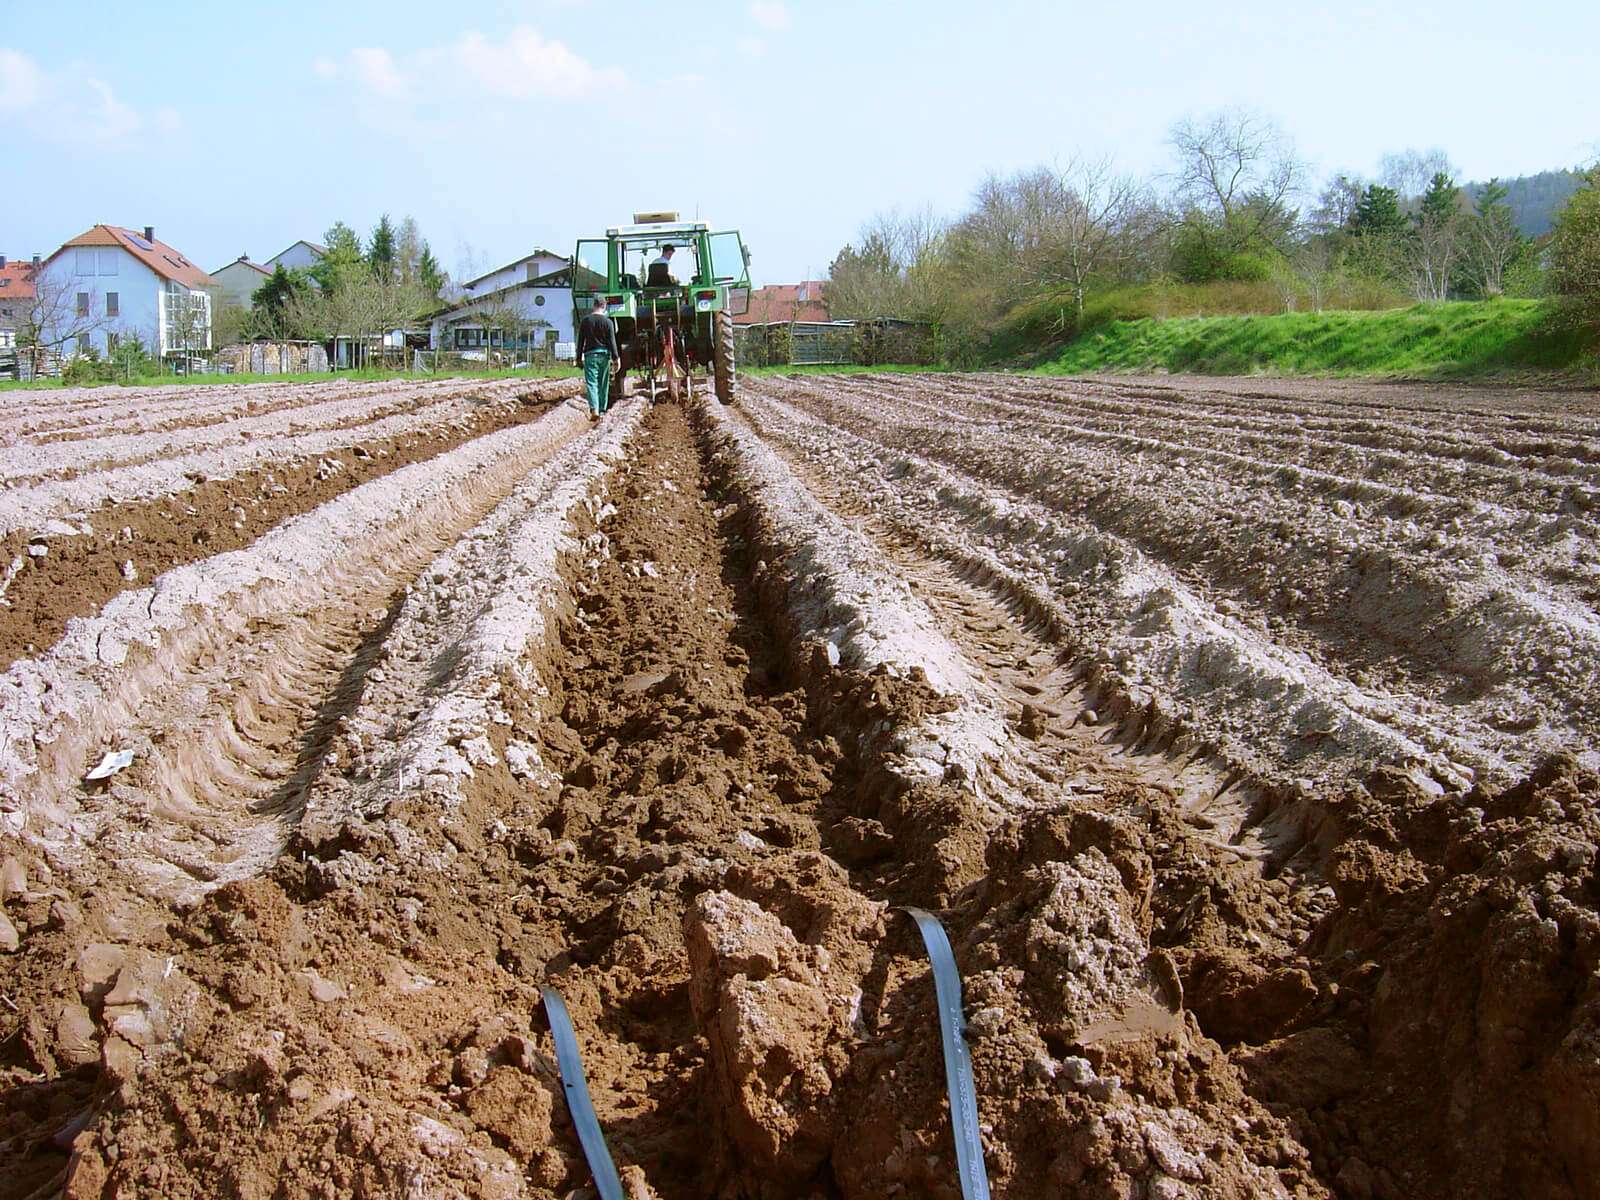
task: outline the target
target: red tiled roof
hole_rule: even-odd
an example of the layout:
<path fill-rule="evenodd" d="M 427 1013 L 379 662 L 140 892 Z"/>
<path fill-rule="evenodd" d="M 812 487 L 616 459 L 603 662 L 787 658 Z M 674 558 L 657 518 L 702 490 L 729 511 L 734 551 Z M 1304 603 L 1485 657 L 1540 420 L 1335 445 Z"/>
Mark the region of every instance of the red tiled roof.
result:
<path fill-rule="evenodd" d="M 799 284 L 787 285 L 770 285 L 752 290 L 748 312 L 735 318 L 737 324 L 758 324 L 793 321 L 810 322 L 825 322 L 831 320 L 825 298 L 826 283 L 822 281 L 807 281 Z"/>
<path fill-rule="evenodd" d="M 101 224 L 66 242 L 52 257 L 52 261 L 68 248 L 92 246 L 118 247 L 128 252 L 163 278 L 173 280 L 191 289 L 215 286 L 211 277 L 174 248 L 160 241 L 146 242 L 140 232 Z"/>
<path fill-rule="evenodd" d="M 0 269 L 0 300 L 10 300 L 33 299 L 36 293 L 31 260 L 8 260 L 5 266 Z"/>

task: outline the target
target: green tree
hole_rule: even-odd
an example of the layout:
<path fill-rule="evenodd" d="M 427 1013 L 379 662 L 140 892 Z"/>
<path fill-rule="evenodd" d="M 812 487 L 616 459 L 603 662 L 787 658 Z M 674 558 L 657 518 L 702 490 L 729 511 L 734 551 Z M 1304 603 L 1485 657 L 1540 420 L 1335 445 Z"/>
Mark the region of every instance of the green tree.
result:
<path fill-rule="evenodd" d="M 1421 300 L 1442 301 L 1450 297 L 1454 278 L 1461 256 L 1466 218 L 1461 192 L 1450 176 L 1442 171 L 1435 171 L 1413 217 L 1414 235 L 1410 243 L 1411 274 L 1414 294 Z"/>
<path fill-rule="evenodd" d="M 1398 193 L 1394 189 L 1378 184 L 1369 184 L 1361 194 L 1349 219 L 1349 232 L 1357 236 L 1389 236 L 1405 229 L 1406 221 L 1400 206 Z"/>
<path fill-rule="evenodd" d="M 436 301 L 447 282 L 447 277 L 437 259 L 433 254 L 426 240 L 423 240 L 418 267 L 418 280 L 423 290 L 429 298 Z"/>
<path fill-rule="evenodd" d="M 301 271 L 287 269 L 281 262 L 276 264 L 274 272 L 265 283 L 252 294 L 252 307 L 280 314 L 293 296 L 309 287 L 309 283 Z"/>
<path fill-rule="evenodd" d="M 324 292 L 331 292 L 348 285 L 365 265 L 359 238 L 352 229 L 342 221 L 336 221 L 323 236 L 328 252 L 310 271 L 311 277 Z"/>
<path fill-rule="evenodd" d="M 366 258 L 374 276 L 382 283 L 394 282 L 397 276 L 397 235 L 389 216 L 386 212 L 374 228 L 368 243 Z"/>
<path fill-rule="evenodd" d="M 1557 217 L 1550 244 L 1550 287 L 1559 299 L 1561 311 L 1567 319 L 1600 333 L 1600 166 L 1586 173 L 1583 185 L 1569 198 Z"/>
<path fill-rule="evenodd" d="M 1363 190 L 1350 215 L 1347 228 L 1349 236 L 1346 258 L 1347 266 L 1356 274 L 1391 285 L 1406 282 L 1413 230 L 1402 208 L 1398 190 L 1375 182 Z"/>
<path fill-rule="evenodd" d="M 1527 240 L 1518 229 L 1513 212 L 1507 200 L 1510 191 L 1497 179 L 1492 179 L 1479 189 L 1475 209 L 1467 224 L 1463 271 L 1471 289 L 1478 296 L 1488 298 L 1504 294 L 1507 276 L 1527 252 Z"/>

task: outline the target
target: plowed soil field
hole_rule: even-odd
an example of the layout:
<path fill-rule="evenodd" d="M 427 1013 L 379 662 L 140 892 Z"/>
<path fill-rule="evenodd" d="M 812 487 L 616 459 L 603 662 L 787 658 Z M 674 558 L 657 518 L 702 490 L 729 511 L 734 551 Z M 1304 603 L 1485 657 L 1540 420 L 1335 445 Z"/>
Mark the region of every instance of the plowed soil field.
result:
<path fill-rule="evenodd" d="M 540 992 L 556 988 L 570 1007 L 596 1112 L 632 1199 L 961 1197 L 934 984 L 908 905 L 939 913 L 959 965 L 987 1176 L 996 1197 L 1596 1197 L 1600 1186 L 1600 399 L 1592 394 L 1325 383 L 868 375 L 743 379 L 738 406 L 624 401 L 593 425 L 570 383 L 453 382 L 11 393 L 0 412 L 0 1198 L 593 1197 Z"/>

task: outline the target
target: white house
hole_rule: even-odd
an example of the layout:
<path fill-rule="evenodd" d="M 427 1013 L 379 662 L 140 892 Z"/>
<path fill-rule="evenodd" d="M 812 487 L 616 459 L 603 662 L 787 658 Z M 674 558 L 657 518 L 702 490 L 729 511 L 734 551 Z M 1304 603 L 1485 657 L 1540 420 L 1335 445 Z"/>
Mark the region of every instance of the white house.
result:
<path fill-rule="evenodd" d="M 519 279 L 515 273 L 507 276 L 507 267 L 475 281 L 475 291 L 435 314 L 431 322 L 430 347 L 435 350 L 476 352 L 491 349 L 529 351 L 575 341 L 571 270 L 566 259 L 555 259 L 556 268 L 542 275 Z M 497 278 L 506 281 L 494 289 L 486 288 L 485 281 Z M 549 259 L 542 253 L 512 266 Z"/>
<path fill-rule="evenodd" d="M 145 227 L 142 232 L 100 224 L 67 242 L 43 263 L 37 284 L 70 305 L 82 330 L 76 349 L 90 345 L 108 353 L 121 337 L 136 333 L 150 349 L 163 355 L 208 350 L 211 344 L 211 278 L 176 249 L 155 239 L 153 227 Z"/>
<path fill-rule="evenodd" d="M 241 255 L 237 260 L 209 273 L 217 286 L 216 291 L 242 308 L 249 309 L 252 304 L 252 296 L 273 274 L 273 269 L 254 262 L 246 255 Z"/>
<path fill-rule="evenodd" d="M 544 249 L 537 249 L 530 254 L 460 285 L 459 294 L 453 297 L 457 301 L 481 297 L 517 284 L 531 282 L 567 268 L 569 259 Z"/>
<path fill-rule="evenodd" d="M 284 250 L 268 259 L 264 265 L 269 274 L 280 263 L 288 270 L 298 269 L 308 270 L 322 261 L 328 253 L 327 247 L 304 240 L 298 240 Z"/>

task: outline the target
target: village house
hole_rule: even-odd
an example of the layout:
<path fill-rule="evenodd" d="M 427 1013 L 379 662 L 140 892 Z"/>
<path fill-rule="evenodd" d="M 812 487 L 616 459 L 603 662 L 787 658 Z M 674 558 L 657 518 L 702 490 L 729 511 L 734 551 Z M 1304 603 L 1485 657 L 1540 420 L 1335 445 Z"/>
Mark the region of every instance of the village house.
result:
<path fill-rule="evenodd" d="M 805 281 L 797 284 L 769 285 L 752 290 L 747 311 L 734 317 L 735 323 L 741 325 L 765 325 L 783 322 L 826 323 L 831 321 L 825 293 L 826 281 Z"/>
<path fill-rule="evenodd" d="M 253 295 L 273 274 L 273 269 L 250 260 L 248 256 L 241 254 L 239 258 L 209 273 L 216 284 L 215 293 L 242 308 L 250 309 Z"/>
<path fill-rule="evenodd" d="M 527 353 L 575 341 L 570 260 L 545 250 L 538 251 L 462 285 L 462 293 L 452 304 L 436 313 L 431 322 L 430 347 L 436 350 L 473 353 L 501 350 L 513 353 Z"/>
<path fill-rule="evenodd" d="M 62 318 L 79 331 L 72 350 L 92 348 L 109 354 L 120 339 L 135 333 L 149 349 L 161 355 L 190 354 L 211 348 L 211 277 L 175 248 L 156 239 L 153 226 L 140 231 L 100 224 L 68 241 L 45 261 L 36 282 L 42 295 L 47 291 L 61 299 Z"/>
<path fill-rule="evenodd" d="M 482 297 L 519 283 L 531 282 L 566 268 L 569 263 L 568 257 L 543 249 L 536 249 L 528 255 L 459 285 L 459 293 L 451 298 L 458 301 Z"/>
<path fill-rule="evenodd" d="M 317 265 L 327 256 L 328 250 L 326 246 L 304 240 L 298 240 L 282 251 L 268 259 L 264 265 L 269 274 L 280 264 L 287 270 L 298 270 L 308 271 Z"/>
<path fill-rule="evenodd" d="M 18 331 L 27 320 L 35 297 L 34 274 L 40 267 L 40 258 L 36 254 L 30 261 L 14 260 L 0 254 L 0 350 L 11 350 L 16 347 Z"/>

